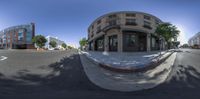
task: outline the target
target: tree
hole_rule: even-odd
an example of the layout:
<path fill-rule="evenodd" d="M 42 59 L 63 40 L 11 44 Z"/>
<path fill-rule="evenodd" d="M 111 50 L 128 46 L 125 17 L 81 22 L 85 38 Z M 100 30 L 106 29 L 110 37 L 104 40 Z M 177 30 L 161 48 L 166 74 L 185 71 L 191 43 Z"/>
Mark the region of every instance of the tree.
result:
<path fill-rule="evenodd" d="M 68 46 L 64 43 L 63 42 L 61 46 L 64 48 L 66 48 Z"/>
<path fill-rule="evenodd" d="M 47 41 L 45 37 L 41 35 L 38 35 L 36 36 L 32 39 L 33 44 L 34 43 L 35 43 L 37 47 L 42 48 L 44 45 L 45 47 L 45 44 Z"/>
<path fill-rule="evenodd" d="M 51 45 L 51 47 L 55 48 L 57 46 L 57 42 L 55 41 L 51 41 L 50 40 L 49 45 Z"/>
<path fill-rule="evenodd" d="M 172 43 L 172 39 L 174 39 L 174 41 L 176 41 L 178 36 L 180 32 L 177 28 L 177 27 L 173 25 L 170 23 L 162 23 L 164 24 L 159 24 L 157 28 L 156 29 L 155 33 L 160 37 L 163 37 L 167 43 L 168 49 L 170 49 Z"/>
<path fill-rule="evenodd" d="M 81 49 L 83 49 L 83 47 L 87 45 L 87 39 L 86 38 L 82 38 L 79 42 Z"/>
<path fill-rule="evenodd" d="M 187 44 L 183 44 L 182 47 L 184 48 L 188 48 L 190 46 Z"/>
<path fill-rule="evenodd" d="M 66 46 L 69 48 L 67 49 L 72 49 L 74 47 L 70 46 Z"/>

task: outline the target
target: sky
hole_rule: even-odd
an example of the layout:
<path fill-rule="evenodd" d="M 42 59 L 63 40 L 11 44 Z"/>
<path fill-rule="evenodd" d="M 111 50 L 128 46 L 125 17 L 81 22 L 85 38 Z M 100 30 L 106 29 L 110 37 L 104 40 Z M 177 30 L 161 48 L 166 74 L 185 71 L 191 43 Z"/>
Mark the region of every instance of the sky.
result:
<path fill-rule="evenodd" d="M 12 26 L 34 22 L 36 25 L 36 34 L 41 34 L 45 36 L 50 35 L 58 38 L 64 41 L 69 45 L 74 45 L 79 46 L 79 40 L 83 37 L 87 37 L 87 29 L 92 22 L 97 18 L 102 15 L 112 12 L 119 11 L 138 11 L 148 13 L 156 16 L 165 22 L 169 22 L 177 26 L 180 31 L 181 31 L 179 39 L 182 43 L 180 44 L 187 43 L 188 39 L 200 31 L 200 0 L 0 0 L 0 30 Z"/>

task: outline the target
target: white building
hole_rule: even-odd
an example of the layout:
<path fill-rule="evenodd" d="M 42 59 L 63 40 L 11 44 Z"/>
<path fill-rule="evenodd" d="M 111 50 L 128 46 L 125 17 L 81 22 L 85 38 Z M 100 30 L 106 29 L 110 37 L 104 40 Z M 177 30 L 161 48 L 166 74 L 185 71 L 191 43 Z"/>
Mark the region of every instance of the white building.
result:
<path fill-rule="evenodd" d="M 46 48 L 50 50 L 51 50 L 55 49 L 52 47 L 51 46 L 49 43 L 52 41 L 55 41 L 57 44 L 58 45 L 54 48 L 63 49 L 62 48 L 62 44 L 65 43 L 64 41 L 60 40 L 56 37 L 47 36 L 47 38 L 46 36 L 47 41 L 45 45 L 45 49 Z"/>
<path fill-rule="evenodd" d="M 188 42 L 189 46 L 191 46 L 198 45 L 200 48 L 200 32 L 198 33 L 191 38 L 190 38 Z"/>

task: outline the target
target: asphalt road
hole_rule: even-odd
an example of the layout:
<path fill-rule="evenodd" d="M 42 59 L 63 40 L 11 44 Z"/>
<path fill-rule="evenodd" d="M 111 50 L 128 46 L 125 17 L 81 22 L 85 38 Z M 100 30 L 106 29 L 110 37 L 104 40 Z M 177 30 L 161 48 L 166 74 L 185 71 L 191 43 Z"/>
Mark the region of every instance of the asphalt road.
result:
<path fill-rule="evenodd" d="M 79 56 L 76 50 L 66 51 L 50 51 L 46 52 L 24 51 L 16 51 L 14 50 L 10 51 L 0 50 L 0 99 L 75 99 L 79 98 L 102 99 L 113 99 L 111 98 L 120 99 L 128 99 L 132 98 L 137 99 L 184 99 L 199 99 L 200 95 L 200 50 L 182 49 L 182 52 L 178 52 L 173 69 L 166 82 L 152 89 L 134 92 L 127 92 L 129 93 L 121 92 L 111 91 L 100 88 L 96 86 L 90 82 L 85 74 L 82 66 L 80 60 Z M 1 61 L 1 56 L 7 57 L 7 59 Z"/>

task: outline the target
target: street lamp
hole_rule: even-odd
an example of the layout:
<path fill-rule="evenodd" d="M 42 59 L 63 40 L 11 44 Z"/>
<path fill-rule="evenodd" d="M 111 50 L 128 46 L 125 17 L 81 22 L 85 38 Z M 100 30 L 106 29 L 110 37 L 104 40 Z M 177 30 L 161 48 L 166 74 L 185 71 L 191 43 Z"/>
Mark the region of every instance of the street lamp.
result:
<path fill-rule="evenodd" d="M 162 43 L 162 39 L 160 35 L 159 37 L 160 49 L 159 47 L 160 51 L 160 57 L 161 55 L 161 51 Z"/>

